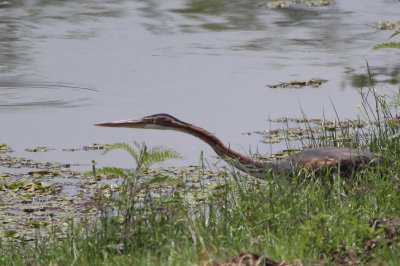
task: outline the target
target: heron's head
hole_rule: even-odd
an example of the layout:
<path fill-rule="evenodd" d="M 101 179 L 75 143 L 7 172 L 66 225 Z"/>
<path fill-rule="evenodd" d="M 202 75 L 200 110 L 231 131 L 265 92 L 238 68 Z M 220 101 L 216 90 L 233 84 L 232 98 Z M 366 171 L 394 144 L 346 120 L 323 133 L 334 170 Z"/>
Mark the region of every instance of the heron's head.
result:
<path fill-rule="evenodd" d="M 125 120 L 115 121 L 96 124 L 96 126 L 111 127 L 116 127 L 139 128 L 149 129 L 172 130 L 180 130 L 188 126 L 188 124 L 170 115 L 163 113 L 159 113 L 161 114 L 156 114 L 144 117 L 139 119 Z"/>

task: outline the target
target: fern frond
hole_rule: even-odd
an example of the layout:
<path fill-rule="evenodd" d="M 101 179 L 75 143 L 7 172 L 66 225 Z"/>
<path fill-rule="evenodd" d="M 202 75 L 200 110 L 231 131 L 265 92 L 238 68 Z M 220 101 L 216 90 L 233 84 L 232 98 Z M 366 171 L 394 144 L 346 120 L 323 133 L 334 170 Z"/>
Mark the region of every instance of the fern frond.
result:
<path fill-rule="evenodd" d="M 167 148 L 163 146 L 156 146 L 152 147 L 149 151 L 151 153 L 156 153 L 161 152 L 168 149 L 169 148 Z"/>
<path fill-rule="evenodd" d="M 400 42 L 391 42 L 387 43 L 383 43 L 375 46 L 372 48 L 375 50 L 383 48 L 400 48 Z"/>
<path fill-rule="evenodd" d="M 149 152 L 149 154 L 159 154 L 166 159 L 183 159 L 183 156 L 179 153 L 173 150 L 174 149 L 167 148 L 163 146 L 156 146 L 152 148 L 151 148 Z"/>
<path fill-rule="evenodd" d="M 125 179 L 129 174 L 125 169 L 114 167 L 106 167 L 102 168 L 102 172 L 103 171 L 107 173 L 117 175 Z"/>
<path fill-rule="evenodd" d="M 125 143 L 116 143 L 112 145 L 103 152 L 103 155 L 107 153 L 112 150 L 117 149 L 122 149 L 127 151 L 135 160 L 137 163 L 139 160 L 139 156 L 136 152 L 132 147 Z M 140 145 L 139 144 L 135 142 L 135 146 L 136 144 Z"/>
<path fill-rule="evenodd" d="M 180 182 L 175 178 L 168 176 L 162 175 L 164 176 L 158 176 L 153 178 L 146 182 L 147 185 L 158 184 L 163 184 L 174 185 Z"/>
<path fill-rule="evenodd" d="M 122 149 L 127 151 L 135 160 L 137 165 L 136 168 L 136 172 L 138 173 L 148 168 L 152 165 L 156 163 L 164 161 L 168 159 L 181 159 L 184 157 L 177 152 L 171 149 L 165 148 L 161 146 L 157 146 L 149 150 L 145 143 L 140 143 L 134 140 L 134 146 L 132 147 L 125 143 L 117 143 L 112 145 L 103 152 L 103 155 L 114 149 Z"/>
<path fill-rule="evenodd" d="M 171 149 L 161 148 L 163 147 L 157 147 L 154 152 L 152 148 L 148 154 L 147 152 L 145 159 L 142 164 L 142 167 L 146 169 L 147 168 L 148 168 L 152 165 L 159 162 L 162 162 L 168 159 L 182 159 L 183 157 L 177 152 Z"/>
<path fill-rule="evenodd" d="M 139 155 L 137 159 L 139 162 L 140 156 L 142 156 L 143 153 L 146 153 L 147 149 L 147 147 L 144 142 L 140 143 L 136 141 L 134 141 L 134 145 L 139 152 Z"/>
<path fill-rule="evenodd" d="M 162 175 L 161 176 L 157 176 L 151 179 L 146 181 L 140 182 L 138 190 L 143 189 L 151 185 L 157 184 L 170 185 L 176 185 L 182 181 L 178 179 L 170 176 Z"/>
<path fill-rule="evenodd" d="M 394 37 L 399 34 L 400 34 L 400 31 L 396 31 L 396 32 L 392 34 L 389 38 L 390 39 Z"/>

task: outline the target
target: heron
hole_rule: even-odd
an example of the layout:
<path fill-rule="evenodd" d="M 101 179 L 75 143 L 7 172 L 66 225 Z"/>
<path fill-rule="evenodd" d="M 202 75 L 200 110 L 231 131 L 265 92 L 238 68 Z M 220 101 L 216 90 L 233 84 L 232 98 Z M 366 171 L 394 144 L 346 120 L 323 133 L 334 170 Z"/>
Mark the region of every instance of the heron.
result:
<path fill-rule="evenodd" d="M 374 164 L 382 158 L 379 155 L 365 150 L 341 147 L 325 147 L 308 149 L 295 153 L 291 154 L 283 159 L 274 161 L 261 161 L 255 160 L 233 150 L 214 135 L 202 128 L 182 121 L 169 114 L 163 113 L 159 113 L 138 119 L 113 121 L 95 124 L 96 126 L 150 129 L 165 130 L 173 130 L 192 135 L 207 143 L 216 153 L 221 158 L 238 169 L 255 177 L 265 179 L 268 172 L 272 174 L 289 174 L 296 170 L 303 168 L 320 169 L 324 167 L 333 168 L 339 168 L 340 170 L 359 169 L 369 165 Z"/>

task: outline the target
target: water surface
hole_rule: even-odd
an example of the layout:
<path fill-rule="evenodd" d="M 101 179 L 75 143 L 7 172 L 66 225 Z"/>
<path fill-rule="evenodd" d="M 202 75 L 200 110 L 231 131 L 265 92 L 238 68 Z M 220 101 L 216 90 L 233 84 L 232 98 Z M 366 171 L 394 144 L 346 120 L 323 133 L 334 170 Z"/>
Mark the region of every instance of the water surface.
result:
<path fill-rule="evenodd" d="M 260 143 L 260 135 L 245 136 L 241 133 L 282 125 L 268 124 L 268 118 L 302 116 L 301 109 L 310 117 L 335 117 L 332 101 L 341 119 L 355 118 L 360 114 L 356 106 L 360 104 L 359 89 L 368 85 L 366 61 L 377 82 L 376 89 L 380 91 L 394 91 L 398 88 L 399 64 L 399 51 L 391 49 L 371 50 L 374 45 L 386 41 L 393 31 L 380 31 L 375 27 L 378 20 L 397 21 L 400 13 L 400 2 L 396 0 L 373 1 L 339 0 L 333 6 L 285 9 L 267 9 L 255 1 L 234 0 L 210 1 L 201 0 L 173 1 L 43 1 L 5 1 L 0 8 L 0 122 L 0 141 L 14 147 L 15 155 L 72 163 L 88 163 L 94 158 L 101 164 L 130 165 L 124 153 L 115 152 L 103 157 L 97 152 L 61 152 L 62 148 L 79 147 L 96 142 L 104 143 L 144 141 L 150 145 L 165 145 L 183 153 L 188 158 L 180 164 L 197 164 L 201 150 L 211 162 L 213 151 L 198 139 L 175 132 L 97 128 L 92 125 L 98 122 L 132 118 L 162 112 L 169 113 L 183 120 L 203 127 L 214 133 L 236 150 L 246 153 L 250 150 L 266 154 L 284 149 L 286 144 L 270 145 Z M 275 89 L 266 86 L 284 81 L 318 78 L 330 80 L 319 88 Z M 45 153 L 26 153 L 25 147 L 49 146 L 57 150 Z"/>

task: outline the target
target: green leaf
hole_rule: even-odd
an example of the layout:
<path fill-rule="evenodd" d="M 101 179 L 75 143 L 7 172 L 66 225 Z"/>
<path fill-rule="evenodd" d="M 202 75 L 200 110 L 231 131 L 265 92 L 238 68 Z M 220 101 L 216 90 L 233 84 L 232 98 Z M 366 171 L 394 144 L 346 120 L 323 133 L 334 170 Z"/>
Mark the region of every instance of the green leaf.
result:
<path fill-rule="evenodd" d="M 400 31 L 396 31 L 396 32 L 392 34 L 389 38 L 390 39 L 394 37 L 399 34 L 400 34 Z"/>
<path fill-rule="evenodd" d="M 140 172 L 148 168 L 152 165 L 156 163 L 164 161 L 167 159 L 179 159 L 184 158 L 179 153 L 171 149 L 165 148 L 161 146 L 157 146 L 153 148 L 148 149 L 145 143 L 141 143 L 134 141 L 134 148 L 125 143 L 117 143 L 112 145 L 103 152 L 103 155 L 114 149 L 122 149 L 127 151 L 135 160 L 137 165 L 136 168 L 136 172 Z"/>
<path fill-rule="evenodd" d="M 178 183 L 180 181 L 175 178 L 173 178 L 169 176 L 157 176 L 146 182 L 148 184 L 146 185 L 159 184 L 166 184 L 173 185 Z"/>
<path fill-rule="evenodd" d="M 123 178 L 127 178 L 128 174 L 126 170 L 121 168 L 111 167 L 106 167 L 102 169 L 105 172 L 111 174 L 117 175 Z"/>
<path fill-rule="evenodd" d="M 139 159 L 139 156 L 134 149 L 127 144 L 125 143 L 115 143 L 106 149 L 103 153 L 103 155 L 104 155 L 110 151 L 116 149 L 121 149 L 125 150 L 134 158 L 137 163 Z"/>
<path fill-rule="evenodd" d="M 383 43 L 375 46 L 372 48 L 375 50 L 383 48 L 398 48 L 399 50 L 400 46 L 400 42 L 391 42 L 387 43 Z"/>

